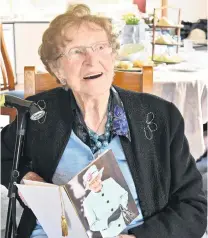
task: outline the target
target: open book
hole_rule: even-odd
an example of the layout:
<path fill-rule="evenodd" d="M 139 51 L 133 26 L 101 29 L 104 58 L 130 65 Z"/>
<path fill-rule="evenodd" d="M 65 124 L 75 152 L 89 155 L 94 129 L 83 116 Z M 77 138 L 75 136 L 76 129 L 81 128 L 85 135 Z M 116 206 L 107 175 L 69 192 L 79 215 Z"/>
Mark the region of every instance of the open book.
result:
<path fill-rule="evenodd" d="M 66 237 L 72 237 L 89 238 L 100 237 L 107 238 L 114 237 L 120 234 L 139 214 L 137 207 L 132 197 L 131 193 L 117 162 L 111 149 L 98 156 L 98 157 L 65 185 L 61 186 L 40 182 L 24 180 L 25 184 L 17 184 L 18 189 L 29 206 L 36 216 L 49 238 Z"/>

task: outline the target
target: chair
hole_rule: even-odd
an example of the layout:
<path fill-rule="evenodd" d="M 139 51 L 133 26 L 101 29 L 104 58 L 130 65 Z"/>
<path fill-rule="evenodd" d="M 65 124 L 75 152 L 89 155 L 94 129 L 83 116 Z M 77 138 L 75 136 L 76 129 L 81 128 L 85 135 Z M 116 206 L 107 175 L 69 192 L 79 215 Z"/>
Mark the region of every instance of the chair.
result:
<path fill-rule="evenodd" d="M 10 123 L 15 119 L 16 115 L 16 109 L 14 108 L 1 107 L 1 115 L 5 115 L 9 116 L 9 119 Z"/>
<path fill-rule="evenodd" d="M 125 89 L 140 92 L 147 92 L 151 93 L 153 85 L 153 68 L 150 66 L 147 66 L 143 67 L 142 72 L 135 72 L 137 73 L 129 72 L 118 72 L 120 71 L 115 72 L 115 75 L 113 83 L 115 85 Z M 35 68 L 34 66 L 26 66 L 24 69 L 24 98 L 26 98 L 35 94 L 54 88 L 58 87 L 62 87 L 63 86 L 59 83 L 58 83 L 56 79 L 48 73 L 36 73 Z M 11 123 L 14 119 L 16 115 L 16 110 L 13 108 L 2 108 L 1 114 L 4 115 L 10 115 L 10 121 Z"/>
<path fill-rule="evenodd" d="M 6 47 L 6 46 L 3 33 L 3 28 L 1 23 L 0 25 L 0 64 L 1 72 L 3 79 L 3 83 L 1 86 L 1 91 L 6 90 L 15 90 L 14 75 L 9 57 Z M 16 113 L 16 109 L 12 108 L 1 107 L 1 115 L 8 115 L 10 118 L 10 122 L 11 122 L 15 119 Z"/>
<path fill-rule="evenodd" d="M 3 85 L 1 86 L 1 90 L 14 90 L 15 88 L 14 78 L 14 74 L 12 68 L 8 53 L 6 47 L 6 46 L 3 34 L 3 28 L 1 23 L 0 25 L 0 40 L 1 48 L 0 53 L 1 51 L 0 60 L 0 66 L 3 78 Z"/>
<path fill-rule="evenodd" d="M 117 71 L 116 70 L 114 79 L 113 84 L 119 87 L 129 90 L 140 92 L 146 92 L 150 93 L 152 92 L 153 82 L 153 70 L 152 66 L 144 66 L 142 70 L 142 72 L 125 72 Z M 25 97 L 26 97 L 57 87 L 61 87 L 62 85 L 56 81 L 57 80 L 48 73 L 36 73 L 35 68 L 36 67 L 30 66 L 26 66 L 24 69 L 24 93 Z"/>

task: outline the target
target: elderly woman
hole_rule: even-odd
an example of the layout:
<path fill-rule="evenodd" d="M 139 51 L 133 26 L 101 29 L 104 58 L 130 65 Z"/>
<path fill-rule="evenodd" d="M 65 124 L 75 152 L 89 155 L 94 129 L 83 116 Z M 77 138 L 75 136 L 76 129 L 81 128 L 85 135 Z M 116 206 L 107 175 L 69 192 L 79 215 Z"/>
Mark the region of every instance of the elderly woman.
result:
<path fill-rule="evenodd" d="M 41 121 L 29 121 L 24 146 L 24 155 L 21 159 L 20 166 L 20 178 L 43 180 L 50 183 L 61 184 L 67 183 L 69 179 L 79 172 L 95 158 L 94 154 L 107 148 L 112 149 L 142 216 L 128 226 L 128 234 L 121 234 L 120 237 L 126 237 L 147 238 L 151 237 L 168 238 L 200 238 L 204 233 L 206 226 L 206 200 L 202 191 L 201 176 L 196 168 L 194 160 L 189 151 L 188 143 L 184 133 L 184 121 L 177 108 L 172 104 L 162 99 L 151 95 L 127 91 L 112 86 L 114 74 L 114 63 L 118 46 L 110 20 L 103 17 L 91 15 L 89 9 L 83 5 L 76 5 L 63 14 L 56 17 L 50 24 L 43 36 L 40 52 L 40 56 L 47 70 L 63 84 L 63 88 L 57 88 L 28 98 L 46 107 L 46 117 Z M 2 183 L 8 186 L 15 141 L 16 123 L 14 122 L 2 130 Z M 37 237 L 47 237 L 30 209 L 25 206 L 18 232 L 20 238 Z"/>

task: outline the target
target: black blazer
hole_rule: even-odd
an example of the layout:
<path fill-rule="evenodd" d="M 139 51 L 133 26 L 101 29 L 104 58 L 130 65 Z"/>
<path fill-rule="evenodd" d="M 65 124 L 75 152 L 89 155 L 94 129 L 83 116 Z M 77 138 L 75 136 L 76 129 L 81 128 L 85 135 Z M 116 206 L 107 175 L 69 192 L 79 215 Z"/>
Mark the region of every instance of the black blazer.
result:
<path fill-rule="evenodd" d="M 139 238 L 200 238 L 205 231 L 206 225 L 206 200 L 202 191 L 201 175 L 196 168 L 194 159 L 190 154 L 187 140 L 184 134 L 184 121 L 178 109 L 172 104 L 160 98 L 148 94 L 132 92 L 116 88 L 123 102 L 129 124 L 131 136 L 131 142 L 124 137 L 120 137 L 123 149 L 133 177 L 140 203 L 141 208 L 144 218 L 144 224 L 138 227 L 132 229 L 128 232 Z M 25 139 L 24 154 L 20 162 L 20 179 L 29 171 L 33 171 L 39 174 L 46 181 L 52 183 L 52 178 L 70 136 L 73 119 L 71 107 L 71 92 L 58 88 L 30 97 L 29 99 L 37 102 L 41 100 L 45 101 L 47 114 L 45 122 L 41 124 L 36 121 L 28 121 L 27 135 Z M 12 154 L 14 150 L 16 123 L 13 123 L 2 130 L 2 184 L 8 186 L 10 172 L 12 164 Z M 34 227 L 36 219 L 31 210 L 25 207 L 18 231 L 20 238 L 29 238 Z"/>

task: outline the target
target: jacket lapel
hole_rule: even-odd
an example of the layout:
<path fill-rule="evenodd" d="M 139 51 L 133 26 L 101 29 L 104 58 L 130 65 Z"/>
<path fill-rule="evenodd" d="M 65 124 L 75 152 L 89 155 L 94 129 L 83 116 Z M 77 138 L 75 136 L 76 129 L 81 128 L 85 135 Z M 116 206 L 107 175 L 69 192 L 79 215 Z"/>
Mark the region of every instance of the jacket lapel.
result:
<path fill-rule="evenodd" d="M 135 182 L 135 186 L 137 193 L 140 205 L 143 215 L 145 215 L 146 207 L 147 207 L 145 203 L 145 185 L 144 187 L 145 181 L 145 177 L 142 177 L 140 172 L 142 169 L 142 155 L 136 153 L 136 152 L 132 143 L 127 138 L 122 136 L 123 137 L 120 137 L 121 144 L 123 148 L 124 153 L 126 157 L 126 159 L 134 181 Z M 131 132 L 131 136 L 132 140 L 134 140 L 133 137 L 132 129 Z M 138 161 L 139 158 L 139 163 Z"/>
<path fill-rule="evenodd" d="M 125 110 L 127 117 L 131 138 L 131 142 L 125 137 L 120 137 L 121 143 L 128 163 L 135 185 L 142 213 L 144 217 L 148 216 L 148 206 L 149 208 L 148 202 L 146 198 L 148 193 L 146 184 L 149 182 L 149 174 L 146 169 L 147 169 L 149 161 L 148 158 L 148 150 L 144 149 L 147 145 L 145 144 L 146 142 L 144 130 L 146 121 L 146 110 L 143 106 L 142 101 L 137 101 L 136 106 L 132 101 L 134 100 L 128 100 L 128 97 L 120 92 L 121 99 L 124 105 Z M 148 141 L 148 147 L 154 148 L 152 141 Z"/>
<path fill-rule="evenodd" d="M 66 145 L 70 136 L 72 128 L 73 118 L 72 109 L 71 111 L 70 91 L 66 91 L 62 89 L 57 89 L 41 95 L 41 100 L 39 95 L 38 100 L 40 101 L 44 101 L 46 106 L 44 110 L 46 111 L 46 115 L 45 120 L 41 123 L 38 121 L 30 121 L 28 129 L 32 132 L 28 133 L 27 140 L 27 147 L 29 147 L 27 156 L 33 158 L 32 166 L 34 171 L 42 176 L 46 182 L 52 182 L 52 178 Z"/>
<path fill-rule="evenodd" d="M 60 116 L 60 118 L 58 122 L 55 130 L 55 134 L 54 139 L 55 137 L 54 146 L 58 148 L 56 149 L 57 153 L 54 157 L 54 161 L 51 167 L 49 177 L 51 181 L 54 174 L 62 155 L 70 137 L 72 129 L 73 120 L 73 116 L 71 106 L 71 90 L 68 90 L 61 94 L 59 98 L 56 99 L 58 100 L 57 109 L 56 107 L 57 112 Z"/>

